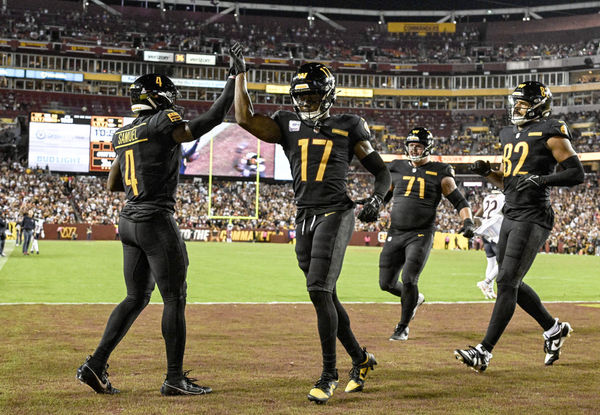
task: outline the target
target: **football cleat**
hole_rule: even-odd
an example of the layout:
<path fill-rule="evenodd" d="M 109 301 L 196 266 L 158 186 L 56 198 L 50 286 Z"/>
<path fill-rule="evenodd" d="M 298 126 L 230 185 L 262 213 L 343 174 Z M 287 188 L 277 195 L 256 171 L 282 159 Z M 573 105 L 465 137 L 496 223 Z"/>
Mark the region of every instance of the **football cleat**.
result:
<path fill-rule="evenodd" d="M 547 338 L 544 336 L 545 340 L 544 345 L 544 352 L 546 353 L 545 360 L 545 365 L 552 365 L 555 361 L 559 359 L 562 346 L 567 337 L 570 337 L 570 334 L 573 330 L 568 322 L 564 322 L 562 323 L 558 323 L 560 328 L 559 332 L 556 334 Z"/>
<path fill-rule="evenodd" d="M 423 294 L 419 292 L 418 296 L 418 300 L 416 305 L 413 311 L 413 313 L 411 317 L 411 321 L 413 320 L 416 314 L 418 308 L 425 302 L 425 298 Z"/>
<path fill-rule="evenodd" d="M 456 349 L 454 352 L 455 358 L 463 362 L 463 363 L 477 372 L 482 372 L 486 370 L 493 355 L 482 347 L 481 343 L 477 347 L 469 346 L 469 349 L 464 350 L 462 349 Z"/>
<path fill-rule="evenodd" d="M 102 394 L 116 394 L 121 391 L 113 387 L 108 379 L 108 374 L 106 370 L 108 367 L 107 363 L 101 373 L 98 373 L 91 368 L 88 363 L 91 357 L 89 355 L 86 360 L 77 370 L 76 379 L 80 381 L 80 382 L 89 386 L 97 393 Z"/>
<path fill-rule="evenodd" d="M 492 299 L 496 298 L 496 293 L 494 292 L 493 283 L 488 283 L 484 280 L 477 282 L 477 287 L 481 290 L 483 294 L 486 299 Z"/>
<path fill-rule="evenodd" d="M 395 329 L 394 333 L 392 335 L 389 339 L 391 341 L 405 341 L 408 339 L 409 331 L 409 327 L 404 325 L 398 324 Z"/>
<path fill-rule="evenodd" d="M 365 381 L 369 370 L 374 370 L 374 365 L 378 365 L 373 354 L 367 352 L 365 347 L 363 350 L 365 352 L 366 358 L 364 362 L 358 365 L 353 365 L 353 366 L 349 373 L 350 379 L 345 389 L 345 392 L 348 393 L 358 392 L 363 390 Z"/>
<path fill-rule="evenodd" d="M 309 401 L 315 402 L 317 404 L 325 404 L 330 399 L 338 385 L 338 374 L 336 369 L 335 375 L 324 373 L 321 376 L 317 381 L 314 386 L 309 392 L 307 396 Z"/>
<path fill-rule="evenodd" d="M 195 383 L 197 379 L 187 377 L 187 374 L 191 371 L 185 371 L 182 377 L 179 381 L 171 382 L 166 379 L 161 387 L 160 392 L 163 396 L 188 395 L 201 395 L 208 394 L 212 392 L 212 388 L 205 386 L 200 386 Z"/>

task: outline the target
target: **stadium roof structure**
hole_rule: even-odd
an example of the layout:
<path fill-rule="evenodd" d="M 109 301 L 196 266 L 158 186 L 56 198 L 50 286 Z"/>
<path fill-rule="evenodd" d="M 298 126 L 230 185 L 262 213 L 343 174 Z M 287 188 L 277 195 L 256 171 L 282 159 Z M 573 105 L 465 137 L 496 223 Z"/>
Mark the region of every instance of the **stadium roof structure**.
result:
<path fill-rule="evenodd" d="M 153 7 L 158 7 L 162 10 L 175 9 L 212 11 L 222 16 L 232 12 L 237 19 L 241 12 L 255 14 L 280 14 L 284 13 L 304 15 L 311 21 L 316 17 L 341 30 L 346 29 L 326 15 L 347 20 L 370 18 L 384 24 L 388 20 L 416 21 L 455 22 L 465 19 L 474 22 L 478 21 L 518 19 L 527 20 L 595 13 L 600 13 L 600 1 L 536 0 L 453 0 L 450 4 L 453 8 L 440 6 L 441 1 L 423 0 L 418 2 L 406 0 L 322 0 L 318 2 L 314 0 L 263 0 L 259 2 L 242 0 L 234 1 L 209 0 L 74 0 L 83 4 L 84 9 L 91 2 L 116 15 L 122 14 L 109 5 Z M 4 9 L 8 0 L 3 0 Z"/>
<path fill-rule="evenodd" d="M 351 20 L 369 18 L 384 23 L 388 20 L 451 22 L 466 20 L 475 22 L 477 21 L 519 19 L 525 20 L 595 13 L 600 13 L 600 1 L 536 0 L 456 0 L 447 3 L 438 1 L 424 0 L 418 2 L 406 0 L 320 0 L 263 0 L 259 1 L 189 0 L 80 0 L 85 4 L 91 2 L 101 5 L 138 5 L 144 7 L 159 7 L 163 10 L 172 9 L 183 9 L 212 11 L 220 15 L 232 13 L 238 18 L 241 12 L 255 14 L 259 13 L 272 14 L 284 13 L 306 15 L 309 21 L 318 18 L 339 29 L 345 30 L 329 16 Z"/>

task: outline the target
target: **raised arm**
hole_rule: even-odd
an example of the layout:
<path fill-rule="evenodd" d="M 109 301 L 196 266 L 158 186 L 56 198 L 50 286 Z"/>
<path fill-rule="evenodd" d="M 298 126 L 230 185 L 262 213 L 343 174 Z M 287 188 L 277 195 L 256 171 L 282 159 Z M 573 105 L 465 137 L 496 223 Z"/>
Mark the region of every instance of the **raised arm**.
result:
<path fill-rule="evenodd" d="M 261 140 L 270 143 L 279 143 L 281 139 L 281 131 L 278 124 L 271 118 L 263 115 L 254 113 L 251 101 L 247 90 L 246 73 L 241 73 L 236 76 L 235 95 L 235 115 L 237 123 L 243 128 Z"/>
<path fill-rule="evenodd" d="M 227 81 L 222 93 L 216 101 L 212 105 L 209 110 L 188 122 L 177 127 L 173 130 L 172 137 L 174 141 L 179 143 L 192 141 L 200 137 L 208 132 L 218 125 L 222 123 L 233 102 L 235 86 L 235 80 L 233 76 L 230 76 Z"/>
<path fill-rule="evenodd" d="M 185 124 L 178 127 L 173 131 L 173 140 L 179 143 L 192 141 L 202 136 L 218 125 L 222 123 L 233 104 L 235 92 L 235 75 L 245 71 L 244 57 L 241 53 L 241 46 L 237 43 L 229 50 L 230 62 L 229 76 L 222 93 L 209 110 Z"/>

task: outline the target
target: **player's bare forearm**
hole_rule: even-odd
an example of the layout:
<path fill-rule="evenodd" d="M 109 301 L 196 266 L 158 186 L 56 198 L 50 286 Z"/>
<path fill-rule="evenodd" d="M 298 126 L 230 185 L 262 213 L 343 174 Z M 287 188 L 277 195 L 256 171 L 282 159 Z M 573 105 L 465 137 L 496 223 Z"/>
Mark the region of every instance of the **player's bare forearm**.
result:
<path fill-rule="evenodd" d="M 459 215 L 461 219 L 461 221 L 463 221 L 468 218 L 469 219 L 473 219 L 472 211 L 471 211 L 470 207 L 464 207 L 459 211 Z"/>
<path fill-rule="evenodd" d="M 117 156 L 113 162 L 109 174 L 107 181 L 107 190 L 114 192 L 121 192 L 125 190 L 123 184 L 119 161 Z"/>
<path fill-rule="evenodd" d="M 243 128 L 261 140 L 270 143 L 278 143 L 281 138 L 281 130 L 275 121 L 270 118 L 263 115 L 254 113 L 251 101 L 247 90 L 246 77 L 246 73 L 241 73 L 236 76 L 235 94 L 234 102 L 236 122 Z"/>
<path fill-rule="evenodd" d="M 496 170 L 492 170 L 492 171 L 486 178 L 491 184 L 499 188 L 500 189 L 504 189 L 503 178 L 504 177 L 503 172 Z"/>

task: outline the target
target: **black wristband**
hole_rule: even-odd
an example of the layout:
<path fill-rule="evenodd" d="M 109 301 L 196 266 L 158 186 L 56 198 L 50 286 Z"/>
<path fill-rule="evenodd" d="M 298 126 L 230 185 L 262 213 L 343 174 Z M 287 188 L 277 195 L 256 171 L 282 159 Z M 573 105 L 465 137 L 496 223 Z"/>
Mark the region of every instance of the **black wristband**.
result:
<path fill-rule="evenodd" d="M 452 203 L 456 210 L 460 212 L 460 210 L 466 207 L 470 206 L 468 202 L 462 193 L 457 188 L 445 197 Z"/>

